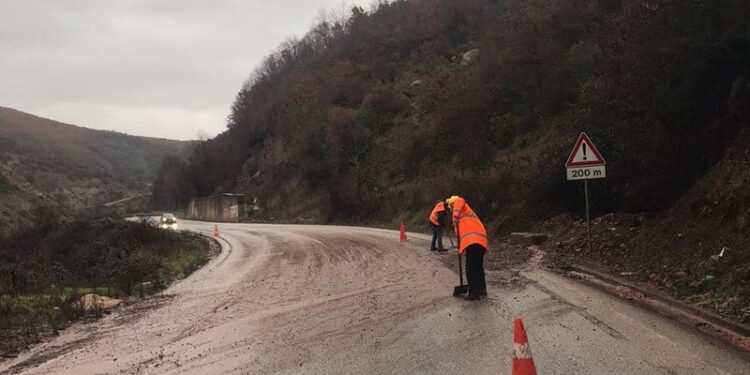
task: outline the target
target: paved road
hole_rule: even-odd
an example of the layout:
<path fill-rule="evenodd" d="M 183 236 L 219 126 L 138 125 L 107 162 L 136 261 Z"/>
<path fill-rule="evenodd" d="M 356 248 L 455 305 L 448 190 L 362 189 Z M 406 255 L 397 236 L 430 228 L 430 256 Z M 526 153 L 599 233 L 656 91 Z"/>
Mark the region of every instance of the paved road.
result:
<path fill-rule="evenodd" d="M 450 297 L 457 275 L 426 250 L 426 236 L 411 235 L 411 243 L 400 244 L 396 232 L 374 229 L 335 227 L 220 224 L 224 252 L 207 266 L 145 304 L 128 307 L 94 324 L 74 326 L 57 339 L 11 362 L 0 365 L 0 372 L 38 374 L 102 374 L 107 373 L 184 374 L 504 374 L 509 373 L 512 351 L 512 319 L 517 316 L 524 316 L 534 357 L 540 374 L 747 374 L 750 364 L 744 357 L 681 326 L 559 276 L 541 270 L 499 271 L 490 273 L 490 298 L 480 302 L 468 302 Z M 214 224 L 182 221 L 182 227 L 210 234 Z"/>

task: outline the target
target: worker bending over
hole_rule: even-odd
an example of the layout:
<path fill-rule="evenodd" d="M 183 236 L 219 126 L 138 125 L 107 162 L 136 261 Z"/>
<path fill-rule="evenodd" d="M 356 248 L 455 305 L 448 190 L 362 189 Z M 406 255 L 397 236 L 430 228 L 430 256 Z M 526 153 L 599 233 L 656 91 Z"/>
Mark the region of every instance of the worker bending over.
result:
<path fill-rule="evenodd" d="M 466 270 L 468 286 L 468 294 L 464 299 L 471 300 L 477 300 L 487 295 L 483 262 L 485 254 L 489 248 L 486 230 L 482 222 L 463 197 L 456 196 L 447 199 L 446 203 L 450 205 L 455 233 L 458 240 L 459 256 L 466 254 Z"/>
<path fill-rule="evenodd" d="M 431 251 L 446 252 L 448 250 L 444 248 L 442 240 L 443 235 L 442 228 L 446 220 L 446 206 L 444 201 L 438 201 L 434 207 L 428 219 L 431 225 L 433 235 L 431 243 Z"/>

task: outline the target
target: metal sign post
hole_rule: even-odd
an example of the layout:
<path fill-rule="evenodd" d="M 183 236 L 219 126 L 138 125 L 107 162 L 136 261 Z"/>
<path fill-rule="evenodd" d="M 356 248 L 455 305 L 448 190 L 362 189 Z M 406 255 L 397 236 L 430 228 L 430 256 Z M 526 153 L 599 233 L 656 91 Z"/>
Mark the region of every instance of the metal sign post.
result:
<path fill-rule="evenodd" d="M 588 180 L 606 178 L 606 162 L 586 133 L 581 133 L 566 163 L 567 175 L 568 180 L 584 180 L 586 221 L 587 229 L 587 244 L 589 251 L 591 248 L 590 204 L 589 201 L 589 191 Z"/>
<path fill-rule="evenodd" d="M 585 200 L 586 221 L 587 223 L 587 245 L 589 252 L 591 249 L 591 239 L 590 216 L 589 193 L 588 184 L 588 180 L 584 180 Z"/>

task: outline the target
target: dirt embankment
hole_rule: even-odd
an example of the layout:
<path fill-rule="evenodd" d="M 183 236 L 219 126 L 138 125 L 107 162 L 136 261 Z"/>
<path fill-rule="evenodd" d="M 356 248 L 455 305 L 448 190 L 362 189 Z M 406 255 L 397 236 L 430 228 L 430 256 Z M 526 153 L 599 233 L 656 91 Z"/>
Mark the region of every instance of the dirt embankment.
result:
<path fill-rule="evenodd" d="M 551 235 L 550 239 L 540 248 L 548 254 L 547 263 L 555 267 L 564 267 L 572 263 L 584 265 L 631 281 L 646 282 L 683 301 L 709 309 L 741 323 L 750 324 L 750 190 L 746 189 L 750 182 L 750 132 L 745 128 L 739 133 L 716 163 L 687 190 L 670 209 L 651 213 L 612 213 L 593 219 L 590 230 L 590 248 L 588 243 L 589 235 L 585 222 L 568 215 L 562 215 L 548 219 L 534 229 Z"/>
<path fill-rule="evenodd" d="M 699 218 L 678 216 L 671 212 L 651 217 L 629 214 L 610 214 L 593 220 L 590 229 L 590 247 L 588 243 L 589 233 L 585 221 L 576 221 L 565 215 L 551 219 L 539 228 L 552 235 L 540 248 L 548 254 L 544 263 L 551 267 L 564 268 L 573 264 L 584 265 L 628 280 L 647 283 L 680 300 L 709 309 L 741 323 L 750 324 L 750 255 L 745 246 L 746 241 L 737 232 L 722 229 L 722 224 L 709 216 Z"/>

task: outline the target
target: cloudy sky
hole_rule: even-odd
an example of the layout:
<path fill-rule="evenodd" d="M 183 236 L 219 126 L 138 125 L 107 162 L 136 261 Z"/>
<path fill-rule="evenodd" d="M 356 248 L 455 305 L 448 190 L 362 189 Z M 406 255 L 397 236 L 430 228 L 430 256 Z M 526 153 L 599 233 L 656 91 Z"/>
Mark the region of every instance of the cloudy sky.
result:
<path fill-rule="evenodd" d="M 200 134 L 215 135 L 224 130 L 227 116 L 234 97 L 255 66 L 282 42 L 293 35 L 301 36 L 311 27 L 321 9 L 338 9 L 345 5 L 369 5 L 370 0 L 130 0 L 0 0 L 0 106 L 9 107 L 64 122 L 94 128 L 115 130 L 131 134 L 180 139 L 194 139 Z"/>

